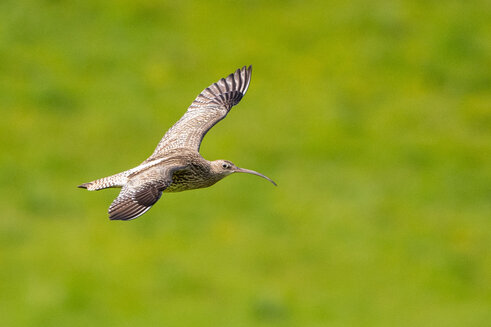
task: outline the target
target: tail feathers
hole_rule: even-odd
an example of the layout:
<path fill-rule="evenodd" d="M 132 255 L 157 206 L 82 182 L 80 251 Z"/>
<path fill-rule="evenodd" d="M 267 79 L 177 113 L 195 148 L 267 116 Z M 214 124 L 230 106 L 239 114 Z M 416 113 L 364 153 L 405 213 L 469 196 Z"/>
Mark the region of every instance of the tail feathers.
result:
<path fill-rule="evenodd" d="M 92 184 L 90 181 L 89 183 L 85 183 L 77 186 L 79 188 L 83 188 L 88 189 L 88 187 Z"/>
<path fill-rule="evenodd" d="M 126 172 L 125 172 L 114 175 L 95 180 L 91 182 L 85 183 L 78 186 L 80 188 L 84 188 L 90 191 L 95 191 L 107 188 L 114 188 L 121 187 L 125 185 L 127 181 L 127 176 Z"/>

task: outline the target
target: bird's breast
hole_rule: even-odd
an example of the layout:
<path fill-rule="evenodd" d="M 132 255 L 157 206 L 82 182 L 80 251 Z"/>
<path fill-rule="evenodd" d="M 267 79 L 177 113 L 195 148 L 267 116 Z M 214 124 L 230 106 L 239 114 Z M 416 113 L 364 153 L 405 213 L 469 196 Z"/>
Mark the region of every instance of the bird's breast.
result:
<path fill-rule="evenodd" d="M 185 169 L 179 170 L 174 173 L 172 179 L 172 184 L 163 192 L 178 192 L 195 189 L 208 187 L 216 183 L 220 179 L 216 179 L 209 166 L 199 165 L 191 165 Z"/>

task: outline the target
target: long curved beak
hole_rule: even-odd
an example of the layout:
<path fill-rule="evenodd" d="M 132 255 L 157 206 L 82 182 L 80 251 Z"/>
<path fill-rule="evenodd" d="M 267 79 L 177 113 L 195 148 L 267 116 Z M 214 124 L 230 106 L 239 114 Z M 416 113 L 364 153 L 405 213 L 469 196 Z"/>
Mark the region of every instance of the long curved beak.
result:
<path fill-rule="evenodd" d="M 266 176 L 253 170 L 246 169 L 242 168 L 236 168 L 234 171 L 234 172 L 245 173 L 256 175 L 261 177 L 267 180 L 273 184 L 273 185 L 277 186 L 277 185 L 273 180 Z"/>

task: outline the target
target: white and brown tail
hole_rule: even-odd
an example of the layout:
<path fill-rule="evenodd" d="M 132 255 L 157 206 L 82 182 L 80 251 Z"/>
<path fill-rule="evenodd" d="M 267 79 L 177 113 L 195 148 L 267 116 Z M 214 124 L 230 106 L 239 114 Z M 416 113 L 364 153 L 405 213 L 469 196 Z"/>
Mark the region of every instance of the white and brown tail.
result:
<path fill-rule="evenodd" d="M 95 191 L 107 188 L 119 188 L 125 185 L 128 179 L 129 171 L 125 171 L 114 175 L 95 180 L 78 186 L 80 188 L 84 188 L 90 191 Z"/>

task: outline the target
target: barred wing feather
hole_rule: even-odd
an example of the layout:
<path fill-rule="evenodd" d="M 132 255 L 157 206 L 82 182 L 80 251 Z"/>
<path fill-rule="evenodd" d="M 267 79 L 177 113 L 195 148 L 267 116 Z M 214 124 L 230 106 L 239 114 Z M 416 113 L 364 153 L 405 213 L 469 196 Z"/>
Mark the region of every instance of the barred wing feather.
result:
<path fill-rule="evenodd" d="M 247 91 L 251 78 L 252 66 L 247 67 L 244 67 L 213 84 L 201 92 L 189 107 L 187 111 L 177 123 L 168 130 L 157 146 L 153 154 L 148 160 L 158 157 L 175 148 L 186 148 L 199 151 L 200 145 L 203 138 L 212 127 L 221 120 L 224 119 L 230 110 L 234 105 L 238 104 Z"/>

